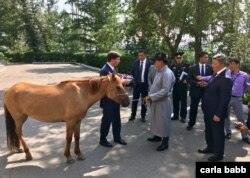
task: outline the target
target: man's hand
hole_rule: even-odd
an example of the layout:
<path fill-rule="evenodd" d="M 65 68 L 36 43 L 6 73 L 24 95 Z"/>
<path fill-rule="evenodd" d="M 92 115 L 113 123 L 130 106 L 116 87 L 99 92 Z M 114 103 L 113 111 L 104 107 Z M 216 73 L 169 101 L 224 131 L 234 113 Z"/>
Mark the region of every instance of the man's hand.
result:
<path fill-rule="evenodd" d="M 221 118 L 217 116 L 215 115 L 214 114 L 213 121 L 218 122 L 220 122 L 221 119 L 219 119 Z"/>
<path fill-rule="evenodd" d="M 246 134 L 250 133 L 250 130 L 245 126 L 247 125 L 245 125 L 241 122 L 235 122 L 235 128 L 239 130 L 244 133 L 248 133 Z"/>
<path fill-rule="evenodd" d="M 203 77 L 199 75 L 197 75 L 196 78 L 196 80 L 200 80 L 199 81 L 203 80 Z"/>
<path fill-rule="evenodd" d="M 152 102 L 152 100 L 150 96 L 146 96 L 145 99 L 146 103 L 147 103 L 151 104 Z"/>
<path fill-rule="evenodd" d="M 132 80 L 126 79 L 122 79 L 122 83 L 123 85 L 127 85 L 131 83 L 129 82 Z"/>
<path fill-rule="evenodd" d="M 208 83 L 204 81 L 202 81 L 200 85 L 200 87 L 204 88 L 205 87 L 209 84 Z"/>

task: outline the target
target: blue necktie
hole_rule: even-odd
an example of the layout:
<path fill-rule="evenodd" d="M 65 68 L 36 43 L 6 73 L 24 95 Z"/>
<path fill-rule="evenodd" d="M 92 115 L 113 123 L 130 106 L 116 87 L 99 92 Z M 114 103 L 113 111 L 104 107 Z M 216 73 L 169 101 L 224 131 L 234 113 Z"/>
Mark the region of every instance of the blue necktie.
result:
<path fill-rule="evenodd" d="M 205 76 L 204 65 L 205 64 L 202 64 L 201 71 L 201 76 Z"/>

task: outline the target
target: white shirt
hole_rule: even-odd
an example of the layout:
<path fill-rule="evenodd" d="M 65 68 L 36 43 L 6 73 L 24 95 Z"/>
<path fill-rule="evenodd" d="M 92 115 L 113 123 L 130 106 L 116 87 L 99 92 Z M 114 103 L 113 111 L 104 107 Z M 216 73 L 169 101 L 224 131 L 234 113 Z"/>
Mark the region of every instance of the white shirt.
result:
<path fill-rule="evenodd" d="M 142 82 L 144 82 L 144 76 L 146 65 L 147 58 L 146 60 L 146 58 L 142 61 L 140 61 L 140 65 L 141 67 L 141 62 L 143 62 L 142 70 L 141 81 Z"/>
<path fill-rule="evenodd" d="M 216 77 L 225 70 L 227 69 L 225 66 L 224 68 L 217 72 Z"/>
<path fill-rule="evenodd" d="M 204 75 L 206 71 L 206 64 L 203 64 L 199 63 L 200 74 L 202 74 L 202 64 L 204 69 Z"/>
<path fill-rule="evenodd" d="M 115 69 L 114 66 L 112 66 L 108 61 L 107 63 L 114 73 Z"/>

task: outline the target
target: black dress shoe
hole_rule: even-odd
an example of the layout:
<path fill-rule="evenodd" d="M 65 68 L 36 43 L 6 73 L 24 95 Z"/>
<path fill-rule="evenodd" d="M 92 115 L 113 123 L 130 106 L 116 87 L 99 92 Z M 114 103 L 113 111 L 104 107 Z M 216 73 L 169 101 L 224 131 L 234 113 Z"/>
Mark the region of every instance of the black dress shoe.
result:
<path fill-rule="evenodd" d="M 141 122 L 146 122 L 146 121 L 145 117 L 142 117 L 141 120 Z"/>
<path fill-rule="evenodd" d="M 188 131 L 192 130 L 193 126 L 188 125 L 186 128 Z"/>
<path fill-rule="evenodd" d="M 120 140 L 114 140 L 114 142 L 122 145 L 127 145 L 127 143 L 122 139 L 118 139 Z"/>
<path fill-rule="evenodd" d="M 245 142 L 245 143 L 250 144 L 250 139 L 249 141 L 248 137 L 245 137 L 241 139 Z"/>
<path fill-rule="evenodd" d="M 212 150 L 213 149 L 210 149 L 207 147 L 203 149 L 198 149 L 198 153 L 202 153 L 205 154 L 209 153 L 213 153 Z"/>
<path fill-rule="evenodd" d="M 169 148 L 169 142 L 168 144 L 169 140 L 169 137 L 164 137 L 162 140 L 162 142 L 160 146 L 158 146 L 156 150 L 159 151 L 163 151 Z"/>
<path fill-rule="evenodd" d="M 215 162 L 223 160 L 223 156 L 218 156 L 214 155 L 210 157 L 209 156 L 208 161 L 213 162 Z"/>
<path fill-rule="evenodd" d="M 135 120 L 135 116 L 131 116 L 129 119 L 129 121 L 131 121 Z"/>
<path fill-rule="evenodd" d="M 178 118 L 176 117 L 171 117 L 171 120 L 178 120 Z"/>
<path fill-rule="evenodd" d="M 187 122 L 186 121 L 186 119 L 185 118 L 181 118 L 180 122 L 181 121 L 183 123 Z"/>
<path fill-rule="evenodd" d="M 225 136 L 225 138 L 229 140 L 230 138 L 231 140 L 231 133 L 227 133 Z"/>
<path fill-rule="evenodd" d="M 160 144 L 162 145 L 158 146 L 156 150 L 159 151 L 163 151 L 167 149 L 168 149 L 169 145 L 167 144 Z"/>
<path fill-rule="evenodd" d="M 113 145 L 109 142 L 107 140 L 105 141 L 100 141 L 99 144 L 105 147 L 113 147 Z"/>
<path fill-rule="evenodd" d="M 163 139 L 161 137 L 154 135 L 154 136 L 147 139 L 147 141 L 152 142 L 159 142 Z"/>

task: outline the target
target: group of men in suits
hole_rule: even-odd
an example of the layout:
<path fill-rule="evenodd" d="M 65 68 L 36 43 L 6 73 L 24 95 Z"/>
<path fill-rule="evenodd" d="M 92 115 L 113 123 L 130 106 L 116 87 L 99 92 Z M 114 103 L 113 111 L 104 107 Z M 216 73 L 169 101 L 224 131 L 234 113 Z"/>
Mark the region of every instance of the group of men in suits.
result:
<path fill-rule="evenodd" d="M 203 149 L 198 150 L 199 153 L 211 153 L 215 154 L 207 159 L 210 161 L 218 161 L 223 159 L 225 139 L 224 130 L 224 123 L 227 116 L 229 103 L 232 96 L 231 94 L 233 83 L 231 77 L 231 71 L 225 67 L 227 60 L 225 56 L 221 54 L 213 56 L 211 67 L 208 63 L 208 53 L 202 51 L 199 55 L 199 63 L 192 66 L 184 62 L 181 51 L 175 54 L 175 63 L 170 66 L 170 68 L 175 75 L 176 81 L 173 88 L 173 102 L 174 114 L 171 120 L 178 120 L 180 114 L 181 121 L 185 124 L 187 112 L 187 96 L 188 84 L 190 84 L 190 94 L 191 102 L 189 116 L 189 121 L 186 129 L 191 131 L 196 122 L 198 106 L 201 100 L 205 124 L 205 138 L 207 146 Z M 138 100 L 148 97 L 149 85 L 154 80 L 155 68 L 150 65 L 154 64 L 146 58 L 146 53 L 143 49 L 138 52 L 138 60 L 135 61 L 132 67 L 131 74 L 134 78 L 133 83 L 133 97 L 131 111 L 131 115 L 128 121 L 132 121 L 136 119 Z M 112 122 L 114 141 L 119 144 L 126 145 L 127 143 L 120 136 L 121 129 L 120 109 L 118 104 L 105 97 L 101 101 L 101 106 L 103 109 L 103 115 L 101 124 L 100 145 L 108 147 L 112 147 L 112 144 L 106 139 L 111 124 Z M 108 55 L 108 60 L 101 70 L 101 75 L 106 75 L 110 72 L 115 72 L 116 68 L 120 61 L 120 54 L 115 52 L 110 52 Z M 145 123 L 146 117 L 147 107 L 144 102 L 141 102 L 141 121 Z M 150 77 L 153 80 L 150 82 Z"/>

